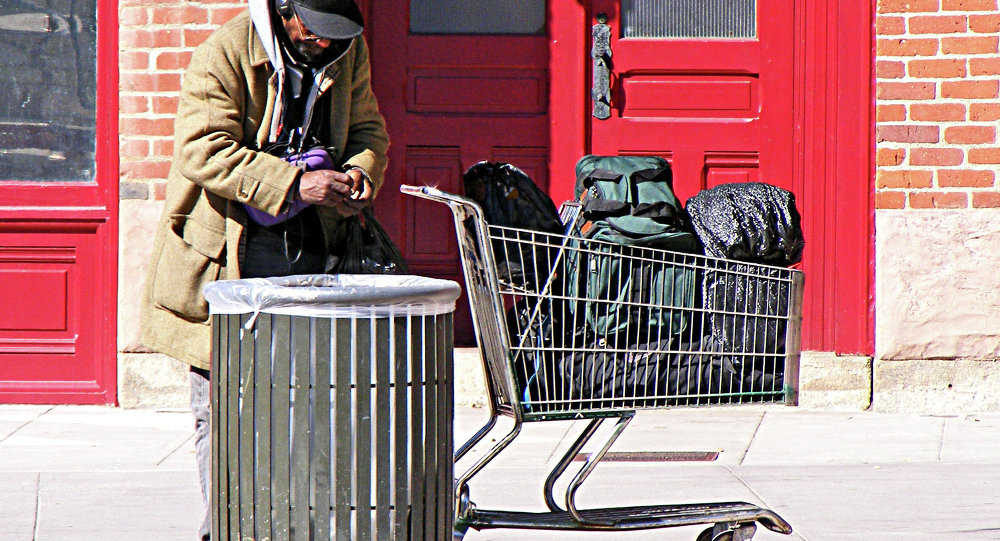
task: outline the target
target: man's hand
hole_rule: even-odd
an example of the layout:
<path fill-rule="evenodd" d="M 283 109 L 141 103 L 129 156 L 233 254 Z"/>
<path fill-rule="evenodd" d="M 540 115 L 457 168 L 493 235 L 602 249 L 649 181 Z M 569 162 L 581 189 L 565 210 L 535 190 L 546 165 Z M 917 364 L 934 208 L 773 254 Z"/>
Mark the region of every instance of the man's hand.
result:
<path fill-rule="evenodd" d="M 371 184 L 365 181 L 363 173 L 355 168 L 343 173 L 330 170 L 319 170 L 307 172 L 300 177 L 299 188 L 299 198 L 306 202 L 323 206 L 333 206 L 341 215 L 348 216 L 356 215 L 369 205 L 373 191 Z"/>
<path fill-rule="evenodd" d="M 323 206 L 336 206 L 341 204 L 354 193 L 358 191 L 360 181 L 348 174 L 331 170 L 316 170 L 303 173 L 299 181 L 299 197 L 302 201 L 312 204 Z"/>

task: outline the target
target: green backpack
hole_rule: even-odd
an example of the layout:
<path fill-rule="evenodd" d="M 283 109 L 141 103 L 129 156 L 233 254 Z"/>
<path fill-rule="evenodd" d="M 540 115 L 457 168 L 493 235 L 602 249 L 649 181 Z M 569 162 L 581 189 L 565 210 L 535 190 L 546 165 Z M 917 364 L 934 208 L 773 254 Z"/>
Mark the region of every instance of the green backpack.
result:
<path fill-rule="evenodd" d="M 567 261 L 567 276 L 578 300 L 569 304 L 572 311 L 584 317 L 588 328 L 600 337 L 620 337 L 625 332 L 629 343 L 651 336 L 665 338 L 679 335 L 690 328 L 692 318 L 689 310 L 695 306 L 697 278 L 695 269 L 676 260 L 642 261 L 624 258 L 621 253 L 633 253 L 629 249 L 595 243 L 579 243 L 596 250 L 573 251 Z M 672 176 L 669 163 L 660 157 L 626 156 L 607 157 L 590 155 L 582 158 L 576 166 L 576 196 L 581 201 L 584 224 L 580 230 L 583 237 L 623 246 L 651 248 L 698 255 L 701 248 L 687 215 L 672 190 Z M 640 252 L 643 257 L 653 254 L 663 256 L 661 252 Z"/>

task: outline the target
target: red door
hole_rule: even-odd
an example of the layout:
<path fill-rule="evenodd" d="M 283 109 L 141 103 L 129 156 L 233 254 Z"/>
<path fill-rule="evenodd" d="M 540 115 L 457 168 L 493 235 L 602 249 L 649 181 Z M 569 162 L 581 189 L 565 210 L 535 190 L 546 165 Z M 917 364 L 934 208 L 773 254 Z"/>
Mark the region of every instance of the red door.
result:
<path fill-rule="evenodd" d="M 603 65 L 608 65 L 610 106 L 606 120 L 591 113 L 591 149 L 594 154 L 658 154 L 671 161 L 676 191 L 682 202 L 702 189 L 726 182 L 761 180 L 793 190 L 792 152 L 793 11 L 786 0 L 719 0 L 650 2 L 611 0 L 594 0 L 592 9 L 595 19 L 606 20 L 604 30 L 609 36 L 610 62 L 593 62 L 594 81 L 599 81 Z"/>
<path fill-rule="evenodd" d="M 0 146 L 0 403 L 87 403 L 108 404 L 116 402 L 115 337 L 116 322 L 117 116 L 117 3 L 109 0 L 88 0 L 46 9 L 27 3 L 10 3 L 0 8 L 0 47 L 4 52 L 0 64 Z"/>
<path fill-rule="evenodd" d="M 433 185 L 453 193 L 462 193 L 461 175 L 468 167 L 481 160 L 510 162 L 524 170 L 545 190 L 548 186 L 548 42 L 545 35 L 546 13 L 544 0 L 519 1 L 517 10 L 494 0 L 424 0 L 390 8 L 371 2 L 367 11 L 369 38 L 372 47 L 373 85 L 390 134 L 389 167 L 384 185 L 375 203 L 376 213 L 399 244 L 413 273 L 462 281 L 451 213 L 445 206 L 400 195 L 399 184 Z M 455 340 L 468 345 L 474 340 L 465 300 L 459 300 Z"/>
<path fill-rule="evenodd" d="M 803 268 L 806 274 L 802 340 L 804 349 L 871 354 L 874 340 L 873 318 L 872 103 L 872 3 L 825 0 L 805 4 L 775 0 L 549 0 L 554 15 L 550 30 L 552 65 L 552 123 L 566 127 L 551 134 L 553 194 L 558 199 L 572 195 L 572 174 L 565 174 L 581 153 L 659 155 L 671 160 L 677 194 L 683 202 L 700 189 L 732 181 L 764 181 L 790 190 L 796 195 L 806 240 Z M 593 49 L 593 27 L 602 13 L 607 19 L 610 51 L 607 119 L 595 117 L 592 93 L 602 65 L 587 56 Z"/>

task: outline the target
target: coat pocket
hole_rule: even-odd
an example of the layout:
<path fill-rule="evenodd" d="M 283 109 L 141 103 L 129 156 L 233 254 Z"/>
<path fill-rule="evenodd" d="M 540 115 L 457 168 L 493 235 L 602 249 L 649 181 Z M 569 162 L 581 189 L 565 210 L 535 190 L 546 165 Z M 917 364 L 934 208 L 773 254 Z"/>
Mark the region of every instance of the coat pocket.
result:
<path fill-rule="evenodd" d="M 153 299 L 156 304 L 187 319 L 195 321 L 206 321 L 209 315 L 208 304 L 202 293 L 202 286 L 219 278 L 225 245 L 225 232 L 205 226 L 185 215 L 172 215 L 166 232 L 162 251 L 156 265 L 153 289 Z"/>

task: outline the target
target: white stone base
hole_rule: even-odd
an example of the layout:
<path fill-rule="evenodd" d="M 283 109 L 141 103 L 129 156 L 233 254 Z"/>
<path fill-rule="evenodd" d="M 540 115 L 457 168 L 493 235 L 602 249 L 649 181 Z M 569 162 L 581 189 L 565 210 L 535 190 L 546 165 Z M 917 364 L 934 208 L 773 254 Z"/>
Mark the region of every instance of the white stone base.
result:
<path fill-rule="evenodd" d="M 190 408 L 190 389 L 188 365 L 164 355 L 152 353 L 118 353 L 118 397 L 121 408 Z"/>
<path fill-rule="evenodd" d="M 937 415 L 957 415 L 1000 411 L 1000 361 L 964 360 L 876 360 L 874 367 L 874 391 L 873 410 L 886 413 L 919 413 Z"/>

